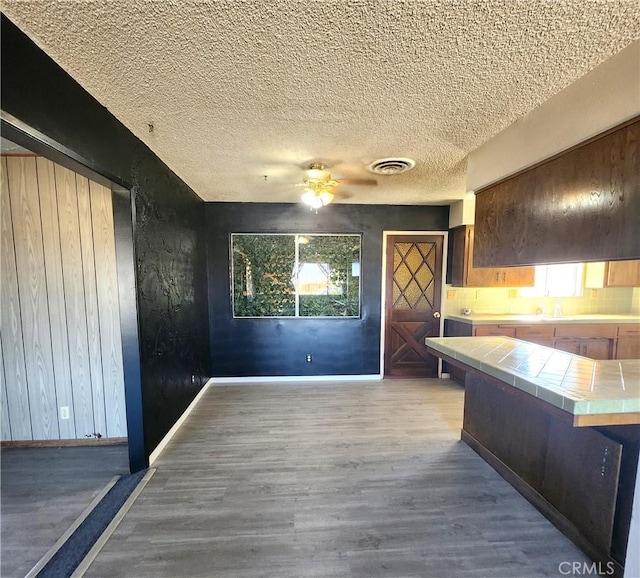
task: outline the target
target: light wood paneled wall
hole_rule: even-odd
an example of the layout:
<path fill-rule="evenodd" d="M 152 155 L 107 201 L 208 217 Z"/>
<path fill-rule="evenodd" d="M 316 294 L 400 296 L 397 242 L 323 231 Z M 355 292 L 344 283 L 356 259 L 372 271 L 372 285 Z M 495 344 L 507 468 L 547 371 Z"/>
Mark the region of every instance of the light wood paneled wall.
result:
<path fill-rule="evenodd" d="M 1 246 L 2 258 L 0 263 L 2 268 L 0 322 L 3 353 L 5 386 L 1 393 L 6 393 L 7 412 L 14 415 L 14 421 L 11 425 L 11 439 L 32 439 L 31 424 L 23 343 L 21 310 L 20 310 L 13 230 L 7 174 L 7 160 L 2 158 L 2 187 L 1 204 L 2 233 Z"/>
<path fill-rule="evenodd" d="M 4 360 L 1 341 L 0 339 L 0 403 L 1 407 L 0 424 L 0 431 L 1 439 L 11 439 L 11 434 L 10 423 L 7 404 L 6 383 L 4 376 Z"/>
<path fill-rule="evenodd" d="M 117 270 L 115 254 L 114 223 L 111 190 L 94 182 L 89 180 L 91 204 L 91 212 L 96 272 L 97 297 L 100 334 L 100 352 L 104 393 L 104 401 L 106 424 L 106 431 L 111 432 L 123 431 L 122 435 L 126 435 L 126 422 L 124 393 L 122 348 L 118 300 Z"/>
<path fill-rule="evenodd" d="M 82 438 L 99 434 L 104 437 L 126 437 L 126 427 L 113 220 L 110 190 L 45 159 L 28 156 L 2 156 L 1 266 L 2 270 L 1 336 L 2 388 L 2 440 L 34 440 Z M 69 408 L 69 419 L 61 419 L 61 407 Z"/>

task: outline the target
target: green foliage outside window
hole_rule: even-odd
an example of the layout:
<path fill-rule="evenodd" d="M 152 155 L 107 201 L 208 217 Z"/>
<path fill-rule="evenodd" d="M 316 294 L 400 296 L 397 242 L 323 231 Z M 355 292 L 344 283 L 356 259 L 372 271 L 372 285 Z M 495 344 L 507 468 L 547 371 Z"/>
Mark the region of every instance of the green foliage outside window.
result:
<path fill-rule="evenodd" d="M 238 235 L 232 234 L 234 302 L 234 316 L 242 317 L 291 316 L 295 314 L 295 289 L 292 279 L 292 273 L 295 262 L 295 237 L 291 235 Z"/>
<path fill-rule="evenodd" d="M 233 309 L 235 317 L 312 316 L 358 316 L 360 311 L 360 235 L 306 235 L 232 234 L 232 245 Z"/>

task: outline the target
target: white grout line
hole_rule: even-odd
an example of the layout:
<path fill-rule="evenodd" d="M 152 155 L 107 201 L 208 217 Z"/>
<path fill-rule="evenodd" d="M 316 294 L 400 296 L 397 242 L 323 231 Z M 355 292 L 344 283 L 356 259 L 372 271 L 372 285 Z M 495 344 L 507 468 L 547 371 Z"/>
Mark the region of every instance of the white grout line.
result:
<path fill-rule="evenodd" d="M 110 481 L 75 520 L 56 542 L 44 555 L 28 573 L 24 578 L 34 578 L 53 557 L 75 531 L 116 483 L 120 478 L 120 476 L 114 476 Z"/>
<path fill-rule="evenodd" d="M 117 513 L 111 522 L 107 527 L 88 553 L 72 574 L 70 578 L 82 578 L 97 556 L 132 506 L 135 501 L 156 471 L 156 468 L 150 468 Z"/>

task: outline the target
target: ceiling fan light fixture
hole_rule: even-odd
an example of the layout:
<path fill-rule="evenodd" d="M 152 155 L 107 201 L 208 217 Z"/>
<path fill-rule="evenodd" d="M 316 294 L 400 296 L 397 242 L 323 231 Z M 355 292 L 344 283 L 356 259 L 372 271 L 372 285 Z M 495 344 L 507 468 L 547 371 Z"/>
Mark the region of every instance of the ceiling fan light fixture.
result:
<path fill-rule="evenodd" d="M 331 180 L 331 176 L 329 172 L 322 163 L 312 163 L 309 167 L 305 173 L 305 181 L 327 181 Z"/>
<path fill-rule="evenodd" d="M 327 205 L 333 201 L 334 195 L 329 189 L 319 189 L 307 188 L 301 195 L 302 202 L 314 209 L 317 209 Z"/>
<path fill-rule="evenodd" d="M 327 190 L 324 190 L 319 193 L 319 196 L 323 206 L 325 206 L 329 204 L 333 201 L 334 197 L 334 195 L 331 191 Z"/>
<path fill-rule="evenodd" d="M 333 201 L 334 197 L 333 188 L 339 183 L 332 179 L 330 174 L 322 163 L 312 163 L 306 172 L 301 185 L 305 187 L 301 196 L 302 201 L 313 209 L 317 209 L 327 205 Z"/>

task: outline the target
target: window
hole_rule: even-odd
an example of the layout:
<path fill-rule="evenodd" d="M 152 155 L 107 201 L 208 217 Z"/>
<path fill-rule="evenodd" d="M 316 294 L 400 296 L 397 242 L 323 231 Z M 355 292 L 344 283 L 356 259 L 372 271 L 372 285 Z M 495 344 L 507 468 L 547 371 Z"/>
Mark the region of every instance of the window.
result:
<path fill-rule="evenodd" d="M 582 295 L 583 267 L 582 263 L 575 263 L 571 264 L 559 264 L 540 266 L 536 266 L 535 271 L 535 285 L 531 288 L 522 288 L 519 293 L 521 297 L 570 297 Z"/>
<path fill-rule="evenodd" d="M 231 235 L 232 296 L 234 317 L 358 317 L 360 313 L 360 235 L 254 234 L 235 234 Z"/>

